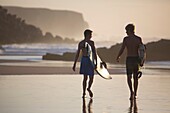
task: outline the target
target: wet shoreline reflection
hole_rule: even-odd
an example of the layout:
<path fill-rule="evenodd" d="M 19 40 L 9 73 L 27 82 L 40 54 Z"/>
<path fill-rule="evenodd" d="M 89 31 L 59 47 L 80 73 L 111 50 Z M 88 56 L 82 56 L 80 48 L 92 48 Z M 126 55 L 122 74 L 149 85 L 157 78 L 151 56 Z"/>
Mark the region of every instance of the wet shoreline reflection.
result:
<path fill-rule="evenodd" d="M 138 109 L 136 99 L 131 99 L 130 102 L 130 106 L 128 110 L 128 113 L 138 113 Z"/>
<path fill-rule="evenodd" d="M 86 101 L 84 97 L 82 100 L 83 104 L 82 105 L 82 113 L 89 113 L 93 113 L 92 108 L 93 99 L 90 99 L 88 104 L 86 108 Z M 87 109 L 87 107 L 88 107 L 88 108 Z M 88 109 L 88 112 L 87 111 Z"/>

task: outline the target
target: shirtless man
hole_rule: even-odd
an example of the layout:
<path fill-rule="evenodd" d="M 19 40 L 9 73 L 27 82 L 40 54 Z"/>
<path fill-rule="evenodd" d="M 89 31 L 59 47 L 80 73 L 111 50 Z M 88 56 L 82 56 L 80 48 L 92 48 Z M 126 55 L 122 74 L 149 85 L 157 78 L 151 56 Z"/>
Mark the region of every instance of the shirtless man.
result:
<path fill-rule="evenodd" d="M 84 98 L 86 94 L 86 86 L 88 77 L 89 77 L 89 81 L 87 90 L 89 93 L 90 97 L 93 97 L 93 92 L 92 94 L 91 87 L 93 82 L 94 76 L 94 68 L 88 56 L 88 51 L 86 45 L 87 42 L 92 48 L 92 50 L 94 57 L 94 59 L 97 60 L 96 51 L 94 43 L 94 41 L 90 40 L 92 37 L 92 31 L 88 29 L 84 31 L 84 38 L 85 36 L 84 40 L 80 41 L 78 45 L 78 49 L 76 54 L 74 63 L 72 68 L 73 70 L 74 71 L 75 71 L 76 65 L 76 63 L 79 57 L 80 51 L 82 51 L 82 55 L 80 69 L 80 74 L 83 74 L 84 75 L 83 82 L 83 94 L 82 98 Z"/>
<path fill-rule="evenodd" d="M 136 99 L 138 86 L 138 78 L 137 74 L 139 69 L 138 64 L 138 49 L 140 44 L 142 44 L 142 42 L 141 38 L 135 35 L 134 30 L 135 26 L 133 24 L 129 24 L 125 27 L 127 35 L 125 38 L 124 38 L 122 46 L 119 52 L 116 60 L 117 60 L 118 63 L 120 59 L 120 57 L 122 54 L 125 48 L 127 48 L 127 53 L 126 64 L 127 80 L 128 85 L 130 90 L 130 99 Z M 134 85 L 134 91 L 132 88 L 132 75 L 133 73 Z"/>

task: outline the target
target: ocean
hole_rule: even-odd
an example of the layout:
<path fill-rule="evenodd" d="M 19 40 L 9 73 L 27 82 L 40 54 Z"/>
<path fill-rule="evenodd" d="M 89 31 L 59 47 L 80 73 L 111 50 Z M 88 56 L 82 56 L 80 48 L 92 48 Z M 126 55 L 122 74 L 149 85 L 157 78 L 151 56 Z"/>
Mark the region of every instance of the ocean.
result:
<path fill-rule="evenodd" d="M 10 45 L 5 45 L 1 46 L 6 50 L 2 53 L 8 55 L 43 55 L 47 53 L 48 51 L 48 53 L 61 54 L 65 52 L 75 52 L 76 50 L 76 45 L 74 44 L 12 44 Z"/>
<path fill-rule="evenodd" d="M 57 54 L 61 55 L 66 52 L 76 52 L 77 48 L 77 44 L 44 44 L 41 43 L 37 44 L 15 44 L 5 45 L 1 46 L 5 49 L 5 51 L 1 51 L 0 54 L 0 59 L 5 59 L 9 60 L 7 59 L 18 60 L 40 60 L 42 59 L 42 55 L 46 55 L 44 54 L 49 53 Z M 108 47 L 108 48 L 115 43 L 109 43 L 105 42 L 101 44 L 100 42 L 96 44 L 97 49 L 99 47 Z"/>
<path fill-rule="evenodd" d="M 1 46 L 6 50 L 0 53 L 0 59 L 4 59 L 8 60 L 12 59 L 13 60 L 42 60 L 42 55 L 45 55 L 47 53 L 60 54 L 60 55 L 66 52 L 75 52 L 76 50 L 76 45 L 74 44 L 13 44 L 9 45 L 5 45 Z"/>
<path fill-rule="evenodd" d="M 50 53 L 59 54 L 61 55 L 66 52 L 76 52 L 77 48 L 77 44 L 13 44 L 9 45 L 5 45 L 1 46 L 6 50 L 0 53 L 0 60 L 19 60 L 36 61 L 42 61 L 42 56 L 46 54 L 46 53 Z M 154 61 L 152 62 L 146 62 L 144 67 L 142 69 L 148 68 L 147 69 L 170 70 L 170 61 Z M 126 66 L 124 65 L 107 64 L 111 67 L 110 68 L 123 68 Z M 104 45 L 98 44 L 97 47 L 104 47 L 107 45 Z M 109 47 L 111 46 L 111 42 L 109 46 L 108 44 L 107 47 Z M 98 46 L 99 45 L 101 46 Z"/>

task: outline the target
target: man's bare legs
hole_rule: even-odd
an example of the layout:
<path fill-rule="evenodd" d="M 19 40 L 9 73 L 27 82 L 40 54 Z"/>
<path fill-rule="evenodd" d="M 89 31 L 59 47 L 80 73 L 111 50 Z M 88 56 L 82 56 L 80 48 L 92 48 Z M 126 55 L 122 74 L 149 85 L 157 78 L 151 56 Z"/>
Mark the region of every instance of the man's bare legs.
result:
<path fill-rule="evenodd" d="M 86 94 L 85 91 L 86 93 L 86 87 L 87 77 L 89 76 L 85 75 L 84 74 L 83 83 L 83 94 L 82 98 L 84 98 Z"/>
<path fill-rule="evenodd" d="M 133 77 L 134 79 L 134 97 L 136 100 L 138 86 L 138 77 L 136 72 Z"/>
<path fill-rule="evenodd" d="M 94 76 L 89 76 L 88 88 L 87 89 L 89 93 L 90 97 L 93 97 L 93 94 L 91 90 L 91 87 L 93 83 Z M 84 98 L 86 94 L 86 89 L 88 76 L 86 75 L 84 75 L 83 82 L 83 94 L 82 98 Z"/>
<path fill-rule="evenodd" d="M 138 77 L 136 72 L 133 76 L 134 82 L 134 90 L 133 92 L 132 85 L 132 75 L 127 75 L 127 81 L 131 95 L 130 93 L 130 99 L 133 99 L 133 96 L 136 100 L 138 86 Z"/>
<path fill-rule="evenodd" d="M 129 88 L 131 97 L 130 95 L 130 99 L 134 98 L 133 97 L 133 92 L 134 94 L 132 87 L 132 75 L 127 75 L 127 81 Z"/>
<path fill-rule="evenodd" d="M 93 92 L 92 94 L 91 88 L 93 81 L 94 76 L 89 76 L 89 82 L 87 90 L 88 90 L 90 97 L 93 97 Z"/>

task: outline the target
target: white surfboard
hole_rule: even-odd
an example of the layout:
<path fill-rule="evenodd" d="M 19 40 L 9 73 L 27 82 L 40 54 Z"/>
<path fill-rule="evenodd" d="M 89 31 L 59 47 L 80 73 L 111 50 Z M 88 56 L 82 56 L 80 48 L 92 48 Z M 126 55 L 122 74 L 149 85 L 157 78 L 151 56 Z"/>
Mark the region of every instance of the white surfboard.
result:
<path fill-rule="evenodd" d="M 140 44 L 139 47 L 138 51 L 139 57 L 140 63 L 139 61 L 140 66 L 143 66 L 144 63 L 146 58 L 146 48 L 144 44 Z"/>
<path fill-rule="evenodd" d="M 88 55 L 93 65 L 95 65 L 97 63 L 97 69 L 96 67 L 95 71 L 103 78 L 106 79 L 112 79 L 112 78 L 109 73 L 107 69 L 106 65 L 100 58 L 96 52 L 97 56 L 97 62 L 94 59 L 91 46 L 86 42 L 85 45 L 88 49 Z"/>
<path fill-rule="evenodd" d="M 139 47 L 138 51 L 139 59 L 139 66 L 142 67 L 143 66 L 146 59 L 146 48 L 144 44 L 140 44 Z M 139 70 L 138 73 L 138 77 L 139 79 L 142 75 L 142 71 Z M 139 67 L 139 69 L 140 69 L 140 68 Z"/>

